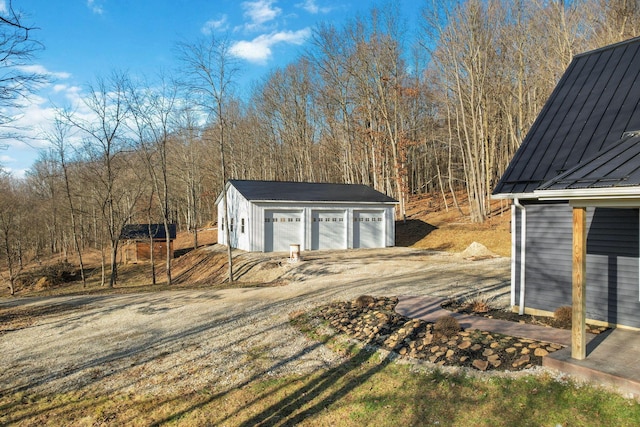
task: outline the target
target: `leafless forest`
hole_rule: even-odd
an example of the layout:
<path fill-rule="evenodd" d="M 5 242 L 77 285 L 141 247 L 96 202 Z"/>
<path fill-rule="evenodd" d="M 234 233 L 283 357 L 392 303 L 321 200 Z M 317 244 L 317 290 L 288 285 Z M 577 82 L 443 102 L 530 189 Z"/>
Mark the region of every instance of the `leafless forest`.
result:
<path fill-rule="evenodd" d="M 177 43 L 175 52 L 182 66 L 170 75 L 140 77 L 113 70 L 87 84 L 83 107 L 75 110 L 61 109 L 46 139 L 51 143 L 23 180 L 4 175 L 0 179 L 0 250 L 8 281 L 29 261 L 56 253 L 82 264 L 82 252 L 89 247 L 102 250 L 106 265 L 111 265 L 110 284 L 114 285 L 117 275 L 115 259 L 121 226 L 129 222 L 177 223 L 180 229 L 193 231 L 213 221 L 214 202 L 226 178 L 364 183 L 399 199 L 398 217 L 402 219 L 406 198 L 415 193 L 445 194 L 463 190 L 468 194 L 463 208 L 474 222 L 483 222 L 489 214 L 489 194 L 574 54 L 640 35 L 640 3 L 635 0 L 426 1 L 423 15 L 415 18 L 418 25 L 410 32 L 393 1 L 341 26 L 319 25 L 299 59 L 249 87 L 238 87 L 243 65 L 235 61 L 227 40 L 214 39 Z M 0 32 L 6 35 L 25 30 L 16 14 L 0 22 Z M 7 74 L 15 63 L 6 59 L 20 51 L 1 44 L 1 71 Z M 29 44 L 21 59 L 27 63 L 37 46 Z M 15 44 L 33 42 L 28 31 Z M 17 96 L 0 102 L 13 103 Z M 14 84 L 1 80 L 2 87 Z M 170 282 L 170 261 L 166 272 Z"/>

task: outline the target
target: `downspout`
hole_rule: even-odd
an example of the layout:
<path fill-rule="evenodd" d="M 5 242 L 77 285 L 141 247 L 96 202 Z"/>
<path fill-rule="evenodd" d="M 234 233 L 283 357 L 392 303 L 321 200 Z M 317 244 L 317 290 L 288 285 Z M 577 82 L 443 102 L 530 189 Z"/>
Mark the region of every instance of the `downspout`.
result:
<path fill-rule="evenodd" d="M 511 272 L 510 279 L 510 305 L 512 308 L 516 306 L 516 283 L 517 275 L 516 277 L 517 261 L 516 263 L 517 255 L 517 209 L 514 203 L 511 206 L 511 220 L 510 224 L 511 238 L 511 255 L 510 262 L 511 260 L 510 271 Z"/>
<path fill-rule="evenodd" d="M 526 256 L 526 211 L 525 206 L 521 204 L 518 198 L 514 198 L 514 206 L 522 211 L 521 221 L 520 234 L 521 239 L 520 256 L 520 281 L 519 304 L 519 315 L 523 315 L 525 307 L 525 278 Z M 515 279 L 515 268 L 511 277 Z M 511 226 L 515 229 L 515 224 Z M 515 246 L 515 237 L 513 245 Z"/>

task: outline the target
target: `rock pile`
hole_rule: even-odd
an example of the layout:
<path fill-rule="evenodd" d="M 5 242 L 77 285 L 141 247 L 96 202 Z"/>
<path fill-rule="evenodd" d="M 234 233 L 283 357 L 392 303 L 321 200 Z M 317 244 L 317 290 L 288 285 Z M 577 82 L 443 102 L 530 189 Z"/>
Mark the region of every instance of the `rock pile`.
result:
<path fill-rule="evenodd" d="M 475 330 L 462 330 L 445 336 L 434 331 L 434 324 L 417 319 L 410 319 L 395 313 L 394 308 L 398 302 L 398 298 L 375 298 L 368 296 L 349 302 L 336 302 L 318 308 L 313 315 L 324 320 L 335 330 L 365 343 L 395 352 L 404 357 L 426 360 L 438 365 L 474 367 L 479 370 L 517 370 L 530 368 L 542 364 L 542 357 L 563 347 L 559 345 Z"/>

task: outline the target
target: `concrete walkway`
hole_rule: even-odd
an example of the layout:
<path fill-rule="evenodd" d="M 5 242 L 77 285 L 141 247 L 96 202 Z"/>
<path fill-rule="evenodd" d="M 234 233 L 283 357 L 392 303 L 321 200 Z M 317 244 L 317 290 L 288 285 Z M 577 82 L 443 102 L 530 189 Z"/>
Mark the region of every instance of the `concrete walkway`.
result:
<path fill-rule="evenodd" d="M 571 331 L 537 325 L 525 324 L 451 312 L 440 307 L 445 300 L 439 297 L 420 297 L 399 297 L 399 302 L 396 307 L 396 312 L 410 318 L 416 318 L 434 322 L 440 317 L 446 315 L 453 315 L 465 329 L 476 329 L 504 334 L 511 336 L 531 339 L 564 345 L 565 348 L 543 357 L 543 366 L 563 372 L 584 380 L 618 391 L 627 397 L 639 399 L 640 392 L 640 332 L 617 329 L 612 329 L 599 335 L 587 334 L 587 358 L 581 361 L 571 358 Z"/>
<path fill-rule="evenodd" d="M 446 301 L 441 298 L 420 296 L 416 297 L 401 296 L 396 307 L 396 312 L 407 317 L 420 319 L 434 323 L 440 316 L 453 315 L 464 329 L 475 329 L 499 333 L 515 337 L 525 338 L 567 346 L 571 346 L 571 331 L 539 325 L 535 325 L 510 321 L 452 312 L 442 308 L 441 304 Z M 594 335 L 588 334 L 587 340 L 592 339 Z"/>

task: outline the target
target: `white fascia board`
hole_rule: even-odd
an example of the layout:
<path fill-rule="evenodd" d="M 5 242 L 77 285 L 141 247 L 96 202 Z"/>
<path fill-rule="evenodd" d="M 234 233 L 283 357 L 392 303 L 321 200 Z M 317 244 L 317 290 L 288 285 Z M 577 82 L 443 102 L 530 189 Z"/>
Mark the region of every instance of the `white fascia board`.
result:
<path fill-rule="evenodd" d="M 640 197 L 635 198 L 616 198 L 602 199 L 604 198 L 596 199 L 572 199 L 568 201 L 572 207 L 598 207 L 621 208 L 636 208 L 640 207 Z"/>
<path fill-rule="evenodd" d="M 217 197 L 214 203 L 214 205 L 217 205 L 222 201 L 224 192 L 228 190 L 231 184 L 228 180 L 227 183 L 225 185 L 224 191 L 221 191 L 219 195 Z"/>
<path fill-rule="evenodd" d="M 640 187 L 619 187 L 617 188 L 591 188 L 568 190 L 540 190 L 535 192 L 536 196 L 541 200 L 568 200 L 571 204 L 576 205 L 590 203 L 589 206 L 599 203 L 628 204 L 636 204 L 640 197 Z"/>
<path fill-rule="evenodd" d="M 333 204 L 356 205 L 396 205 L 400 202 L 366 202 L 344 201 L 319 201 L 297 200 L 249 200 L 249 202 L 260 204 L 300 204 Z"/>
<path fill-rule="evenodd" d="M 527 193 L 501 193 L 489 196 L 491 199 L 498 200 L 510 199 L 531 200 L 535 200 L 539 197 L 533 193 L 529 192 Z"/>

